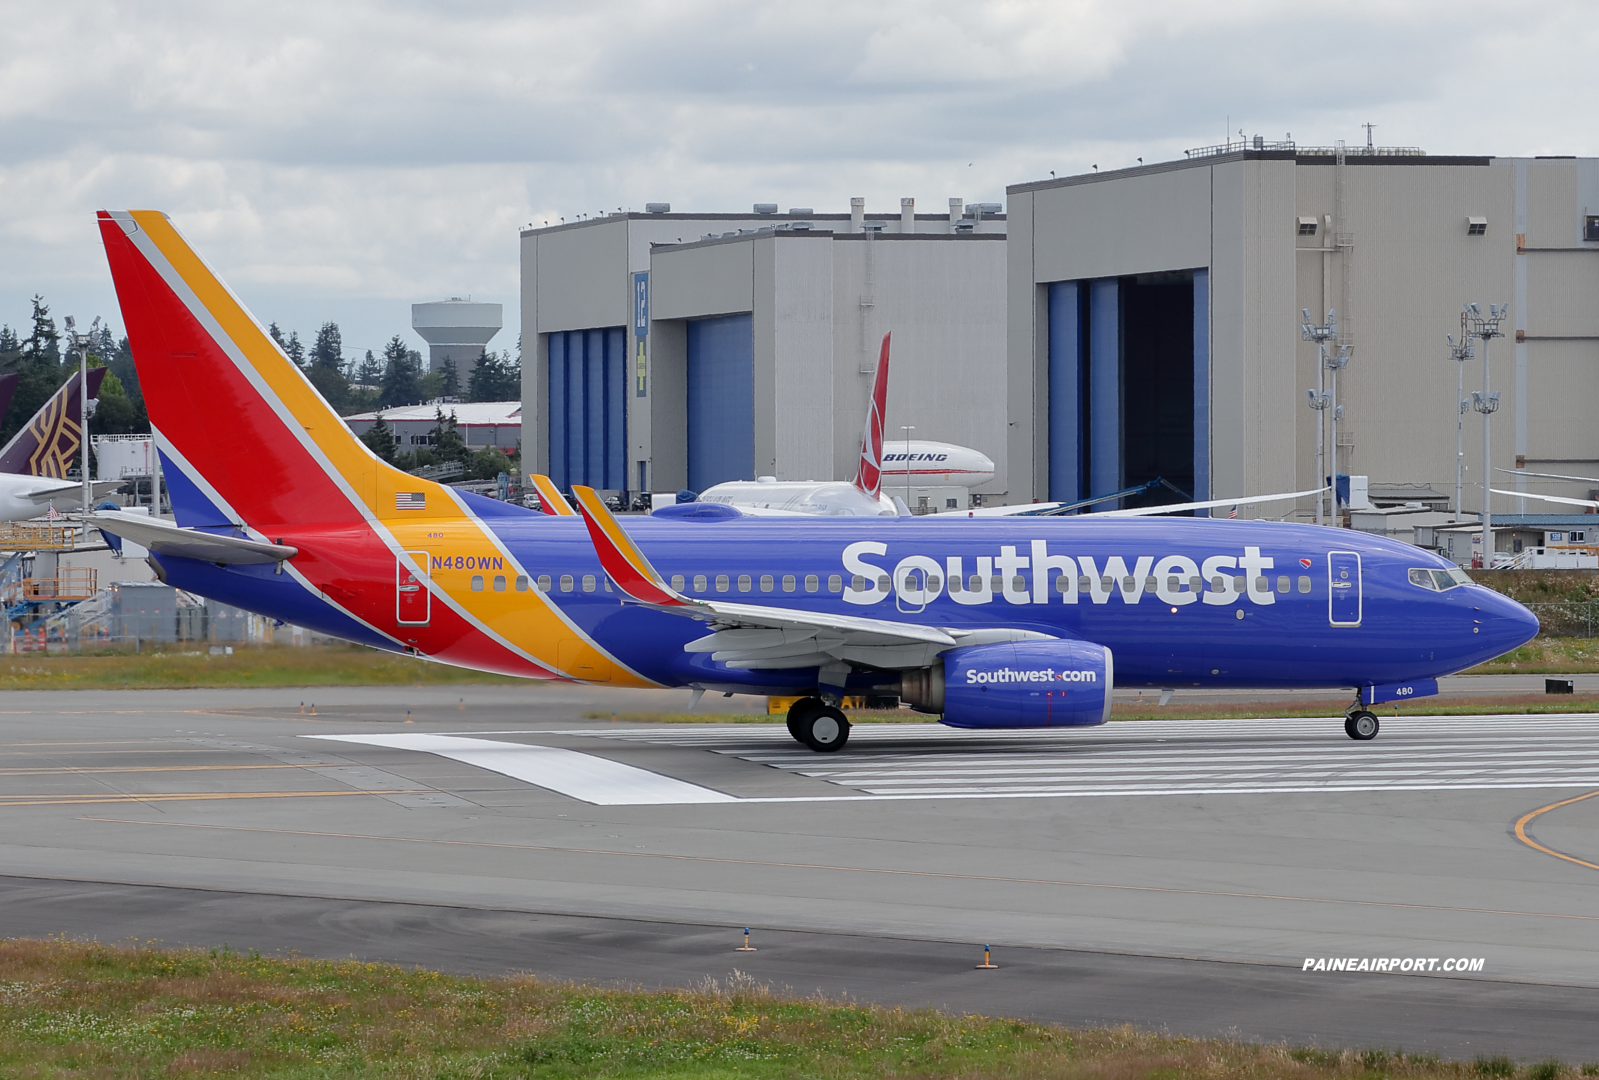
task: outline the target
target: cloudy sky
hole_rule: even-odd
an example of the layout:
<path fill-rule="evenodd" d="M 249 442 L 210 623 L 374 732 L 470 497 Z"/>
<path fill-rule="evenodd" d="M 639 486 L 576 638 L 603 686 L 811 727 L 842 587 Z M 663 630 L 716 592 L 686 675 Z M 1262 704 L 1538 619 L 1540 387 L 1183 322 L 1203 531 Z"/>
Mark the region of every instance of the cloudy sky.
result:
<path fill-rule="evenodd" d="M 1560 0 L 1523 5 L 1455 0 L 1211 0 L 923 0 L 817 0 L 804 4 L 724 0 L 450 1 L 123 2 L 0 0 L 0 322 L 25 325 L 31 295 L 42 292 L 56 314 L 105 315 L 121 327 L 92 216 L 98 207 L 164 208 L 257 313 L 309 337 L 324 319 L 341 323 L 347 350 L 363 350 L 409 329 L 409 303 L 457 294 L 506 303 L 507 328 L 495 345 L 515 346 L 519 226 L 666 200 L 678 210 L 741 210 L 760 200 L 845 212 L 850 195 L 866 195 L 869 211 L 897 211 L 901 195 L 934 209 L 950 197 L 999 202 L 1007 183 L 1168 158 L 1240 130 L 1312 144 L 1364 140 L 1361 122 L 1375 121 L 1377 142 L 1469 155 L 1599 154 L 1592 59 L 1599 36 L 1591 5 Z"/>

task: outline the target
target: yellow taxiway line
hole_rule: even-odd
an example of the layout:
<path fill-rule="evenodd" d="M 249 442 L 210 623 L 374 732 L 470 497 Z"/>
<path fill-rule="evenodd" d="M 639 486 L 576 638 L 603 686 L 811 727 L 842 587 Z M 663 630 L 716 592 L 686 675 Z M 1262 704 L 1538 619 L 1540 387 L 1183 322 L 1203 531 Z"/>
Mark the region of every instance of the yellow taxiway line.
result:
<path fill-rule="evenodd" d="M 394 789 L 390 790 L 348 790 L 326 791 L 154 793 L 149 794 L 123 793 L 92 796 L 63 795 L 19 796 L 0 796 L 0 808 L 101 803 L 128 803 L 246 799 L 309 798 L 370 795 L 421 794 L 434 793 L 432 789 Z"/>
<path fill-rule="evenodd" d="M 1591 869 L 1599 870 L 1599 864 L 1578 858 L 1547 847 L 1531 837 L 1525 829 L 1536 818 L 1550 811 L 1575 803 L 1599 796 L 1599 790 L 1567 799 L 1530 811 L 1517 820 L 1514 827 L 1514 833 L 1519 840 L 1528 846 L 1547 855 Z"/>

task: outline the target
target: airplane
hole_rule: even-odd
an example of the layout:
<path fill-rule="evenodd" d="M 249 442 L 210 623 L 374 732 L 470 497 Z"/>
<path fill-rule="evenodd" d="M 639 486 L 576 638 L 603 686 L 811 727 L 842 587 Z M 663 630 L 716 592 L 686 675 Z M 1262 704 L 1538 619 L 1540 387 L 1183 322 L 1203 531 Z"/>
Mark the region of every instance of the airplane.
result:
<path fill-rule="evenodd" d="M 79 386 L 81 373 L 76 372 L 68 379 L 0 451 L 0 521 L 19 521 L 39 517 L 54 509 L 58 511 L 82 507 L 82 481 L 66 479 L 68 471 L 80 463 L 81 445 Z M 116 490 L 124 481 L 92 481 L 90 497 L 97 498 Z M 107 368 L 88 369 L 89 398 L 94 400 Z"/>
<path fill-rule="evenodd" d="M 1438 678 L 1495 657 L 1533 638 L 1539 623 L 1525 607 L 1480 585 L 1434 553 L 1378 536 L 1304 525 L 1221 519 L 1076 517 L 1005 519 L 754 517 L 726 504 L 687 503 L 619 520 L 588 487 L 574 488 L 582 516 L 548 515 L 413 477 L 382 462 L 362 443 L 160 211 L 100 211 L 99 225 L 172 498 L 176 523 L 109 511 L 94 516 L 100 530 L 148 547 L 158 577 L 185 590 L 372 647 L 505 675 L 624 686 L 799 697 L 787 718 L 791 735 L 814 751 L 837 752 L 849 741 L 844 695 L 890 692 L 954 728 L 1047 728 L 1101 724 L 1109 718 L 1112 687 L 1347 689 L 1356 697 L 1345 713 L 1346 734 L 1367 741 L 1380 729 L 1372 705 L 1436 694 Z"/>

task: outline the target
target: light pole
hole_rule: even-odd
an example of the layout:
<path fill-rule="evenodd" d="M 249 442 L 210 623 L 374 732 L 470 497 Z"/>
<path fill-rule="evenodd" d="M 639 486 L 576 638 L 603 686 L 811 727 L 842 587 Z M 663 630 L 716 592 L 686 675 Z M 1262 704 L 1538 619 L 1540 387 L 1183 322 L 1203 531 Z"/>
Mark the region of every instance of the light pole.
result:
<path fill-rule="evenodd" d="M 92 487 L 90 476 L 90 444 L 87 423 L 89 414 L 87 384 L 87 358 L 89 349 L 97 335 L 100 320 L 98 316 L 93 320 L 88 334 L 76 333 L 74 316 L 68 315 L 63 320 L 70 349 L 77 352 L 80 360 L 79 387 L 80 413 L 79 417 L 81 452 L 82 510 L 87 531 L 87 516 L 91 509 Z"/>
<path fill-rule="evenodd" d="M 901 430 L 906 432 L 905 482 L 906 488 L 905 502 L 908 510 L 910 506 L 911 488 L 910 445 L 910 432 L 916 429 L 914 425 L 901 425 Z"/>
<path fill-rule="evenodd" d="M 1507 315 L 1508 305 L 1490 305 L 1490 314 L 1484 318 L 1477 303 L 1469 303 L 1463 313 L 1468 322 L 1471 335 L 1482 340 L 1484 344 L 1483 391 L 1472 391 L 1473 408 L 1483 415 L 1483 504 L 1481 525 L 1484 569 L 1491 569 L 1493 551 L 1490 480 L 1491 474 L 1490 417 L 1499 405 L 1500 393 L 1489 389 L 1490 365 L 1490 343 L 1493 338 L 1504 336 L 1498 325 Z"/>
<path fill-rule="evenodd" d="M 1456 478 L 1454 508 L 1454 522 L 1461 522 L 1463 493 L 1463 415 L 1471 406 L 1471 402 L 1464 397 L 1463 384 L 1464 361 L 1473 357 L 1474 352 L 1467 329 L 1466 315 L 1463 310 L 1461 318 L 1461 342 L 1457 345 L 1452 335 L 1446 335 L 1451 358 L 1457 362 L 1457 435 Z"/>
<path fill-rule="evenodd" d="M 1327 474 L 1324 470 L 1324 455 L 1327 439 L 1322 413 L 1331 407 L 1331 511 L 1328 517 L 1336 523 L 1337 421 L 1342 417 L 1343 407 L 1337 404 L 1337 372 L 1348 365 L 1351 345 L 1339 345 L 1335 352 L 1329 352 L 1327 343 L 1337 337 L 1336 309 L 1329 310 L 1326 324 L 1312 324 L 1307 308 L 1302 310 L 1302 339 L 1316 342 L 1318 357 L 1317 369 L 1318 385 L 1315 390 L 1307 390 L 1310 407 L 1318 413 L 1318 441 L 1317 464 L 1318 478 L 1327 483 Z M 1322 524 L 1322 499 L 1317 495 L 1316 522 Z M 1330 391 L 1326 383 L 1327 372 L 1331 373 Z"/>

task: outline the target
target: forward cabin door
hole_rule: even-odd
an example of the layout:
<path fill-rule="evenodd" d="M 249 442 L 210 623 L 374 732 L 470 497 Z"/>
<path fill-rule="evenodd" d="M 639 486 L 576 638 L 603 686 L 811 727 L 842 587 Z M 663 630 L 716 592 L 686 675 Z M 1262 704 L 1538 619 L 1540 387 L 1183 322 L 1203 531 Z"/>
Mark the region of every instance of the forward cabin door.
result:
<path fill-rule="evenodd" d="M 429 553 L 424 551 L 405 552 L 397 561 L 396 582 L 396 618 L 400 625 L 427 625 L 430 617 L 430 591 L 427 585 L 429 560 Z"/>
<path fill-rule="evenodd" d="M 1363 606 L 1360 556 L 1356 552 L 1335 552 L 1328 553 L 1329 595 L 1329 616 L 1331 625 L 1350 627 L 1361 625 Z"/>

